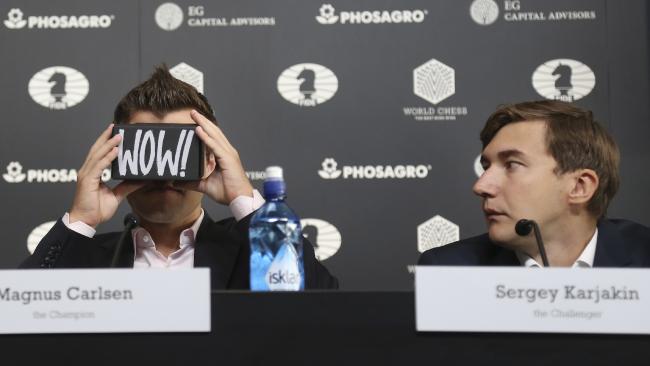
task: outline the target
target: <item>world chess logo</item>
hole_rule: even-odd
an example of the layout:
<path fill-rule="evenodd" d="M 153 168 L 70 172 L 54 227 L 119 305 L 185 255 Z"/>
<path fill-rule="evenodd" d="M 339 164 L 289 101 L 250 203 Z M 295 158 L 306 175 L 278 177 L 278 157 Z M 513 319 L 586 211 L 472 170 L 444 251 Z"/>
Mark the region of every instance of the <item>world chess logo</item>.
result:
<path fill-rule="evenodd" d="M 542 96 L 548 99 L 569 102 L 573 102 L 583 98 L 589 94 L 595 86 L 596 78 L 592 70 L 586 65 L 579 61 L 568 59 L 555 59 L 546 62 L 539 66 L 534 72 L 532 76 L 532 84 L 535 90 Z"/>
<path fill-rule="evenodd" d="M 82 102 L 88 94 L 89 90 L 89 83 L 86 77 L 80 72 L 72 68 L 64 66 L 53 66 L 42 70 L 36 73 L 30 80 L 28 86 L 28 91 L 33 100 L 38 104 L 44 107 L 55 110 L 63 110 L 76 105 Z"/>
<path fill-rule="evenodd" d="M 277 90 L 284 99 L 292 103 L 302 107 L 315 107 L 327 101 L 333 97 L 338 89 L 338 78 L 331 70 L 324 66 L 312 63 L 300 63 L 292 66 L 282 72 L 278 78 L 277 83 Z"/>
<path fill-rule="evenodd" d="M 495 1 L 491 0 L 474 0 L 470 7 L 470 16 L 477 24 L 482 25 L 488 25 L 493 24 L 497 20 L 499 13 L 499 9 L 498 5 Z"/>
<path fill-rule="evenodd" d="M 340 19 L 335 13 L 335 8 L 330 4 L 323 4 L 319 10 L 320 15 L 316 16 L 316 20 L 321 24 L 327 25 L 336 23 Z"/>
<path fill-rule="evenodd" d="M 183 62 L 169 69 L 171 75 L 178 79 L 191 85 L 197 89 L 201 94 L 204 94 L 204 77 L 202 72 Z"/>
<path fill-rule="evenodd" d="M 321 178 L 328 179 L 336 179 L 341 175 L 342 171 L 337 169 L 337 162 L 332 158 L 325 158 L 321 165 L 322 169 L 317 172 Z"/>
<path fill-rule="evenodd" d="M 183 12 L 180 6 L 174 3 L 168 2 L 160 5 L 157 9 L 155 13 L 155 20 L 158 26 L 162 29 L 167 31 L 171 31 L 175 30 L 180 27 L 183 21 Z"/>
<path fill-rule="evenodd" d="M 417 226 L 418 249 L 420 253 L 433 248 L 440 247 L 459 240 L 459 226 L 441 216 L 437 215 Z"/>
<path fill-rule="evenodd" d="M 5 26 L 10 29 L 20 29 L 24 27 L 27 23 L 27 21 L 23 19 L 24 13 L 18 8 L 13 8 L 7 13 L 7 18 L 4 22 Z"/>
<path fill-rule="evenodd" d="M 341 246 L 342 242 L 341 234 L 335 226 L 328 222 L 320 219 L 312 218 L 301 219 L 302 234 L 314 247 L 315 256 L 317 260 L 322 261 L 328 259 L 338 252 Z"/>
<path fill-rule="evenodd" d="M 454 69 L 435 59 L 432 59 L 414 69 L 413 74 L 414 94 L 435 105 L 446 99 L 455 93 L 455 74 Z"/>
<path fill-rule="evenodd" d="M 15 161 L 9 163 L 6 167 L 6 173 L 2 175 L 6 182 L 13 183 L 19 183 L 25 180 L 26 176 L 22 171 L 23 167 L 19 162 Z"/>

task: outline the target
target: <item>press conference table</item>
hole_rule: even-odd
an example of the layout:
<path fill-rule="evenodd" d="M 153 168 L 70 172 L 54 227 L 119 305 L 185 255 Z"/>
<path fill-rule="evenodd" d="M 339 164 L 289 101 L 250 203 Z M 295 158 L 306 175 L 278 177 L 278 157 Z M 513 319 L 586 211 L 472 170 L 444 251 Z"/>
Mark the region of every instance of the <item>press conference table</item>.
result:
<path fill-rule="evenodd" d="M 650 365 L 650 336 L 561 334 L 453 333 L 418 333 L 415 329 L 414 292 L 346 292 L 262 293 L 214 291 L 212 295 L 212 331 L 208 333 L 87 334 L 49 335 L 0 335 L 0 359 L 3 365 L 59 364 L 110 365 L 205 365 L 285 364 L 290 365 L 400 365 L 421 363 L 441 365 L 455 364 L 474 365 L 486 364 L 513 365 Z"/>

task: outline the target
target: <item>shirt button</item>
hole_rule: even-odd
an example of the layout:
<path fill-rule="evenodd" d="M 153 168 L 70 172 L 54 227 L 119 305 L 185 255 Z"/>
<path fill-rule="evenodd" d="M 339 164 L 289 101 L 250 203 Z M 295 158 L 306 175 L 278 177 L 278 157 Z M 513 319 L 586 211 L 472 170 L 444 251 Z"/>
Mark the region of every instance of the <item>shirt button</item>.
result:
<path fill-rule="evenodd" d="M 148 243 L 150 241 L 150 237 L 147 235 L 146 235 L 143 237 L 143 241 Z"/>

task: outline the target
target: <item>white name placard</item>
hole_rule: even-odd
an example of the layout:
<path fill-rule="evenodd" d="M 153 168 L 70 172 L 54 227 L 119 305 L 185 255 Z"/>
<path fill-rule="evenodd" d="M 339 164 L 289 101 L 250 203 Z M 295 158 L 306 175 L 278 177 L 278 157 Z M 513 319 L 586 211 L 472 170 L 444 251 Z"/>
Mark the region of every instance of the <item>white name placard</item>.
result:
<path fill-rule="evenodd" d="M 607 268 L 581 269 L 561 268 L 529 269 L 518 267 L 470 267 L 418 266 L 415 273 L 416 291 L 416 327 L 418 331 L 491 332 L 608 333 L 635 334 L 650 334 L 650 269 L 613 269 Z"/>
<path fill-rule="evenodd" d="M 177 270 L 151 269 L 73 269 L 39 270 L 0 270 L 0 334 L 33 333 L 99 333 L 122 332 L 209 332 L 211 328 L 210 299 L 210 276 L 207 268 Z"/>

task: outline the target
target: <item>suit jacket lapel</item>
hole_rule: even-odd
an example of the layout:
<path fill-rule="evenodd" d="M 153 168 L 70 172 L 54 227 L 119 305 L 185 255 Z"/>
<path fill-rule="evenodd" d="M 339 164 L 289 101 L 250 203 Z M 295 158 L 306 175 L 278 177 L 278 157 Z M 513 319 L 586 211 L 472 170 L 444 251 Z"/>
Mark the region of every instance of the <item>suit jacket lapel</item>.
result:
<path fill-rule="evenodd" d="M 211 268 L 211 289 L 226 289 L 230 281 L 239 253 L 241 246 L 241 242 L 231 235 L 227 226 L 215 224 L 212 220 L 206 213 L 198 231 L 196 238 L 194 260 L 194 267 L 206 267 Z"/>
<path fill-rule="evenodd" d="M 598 233 L 596 251 L 593 266 L 596 267 L 626 267 L 631 265 L 633 259 L 628 251 L 624 240 L 614 225 L 606 219 L 601 219 L 598 224 Z"/>

